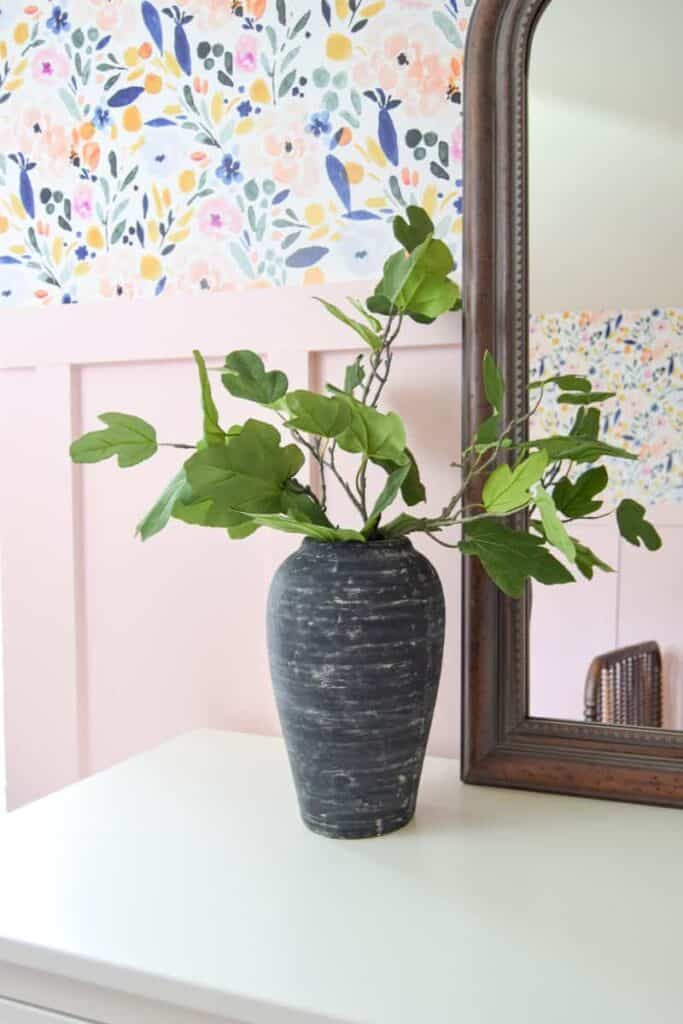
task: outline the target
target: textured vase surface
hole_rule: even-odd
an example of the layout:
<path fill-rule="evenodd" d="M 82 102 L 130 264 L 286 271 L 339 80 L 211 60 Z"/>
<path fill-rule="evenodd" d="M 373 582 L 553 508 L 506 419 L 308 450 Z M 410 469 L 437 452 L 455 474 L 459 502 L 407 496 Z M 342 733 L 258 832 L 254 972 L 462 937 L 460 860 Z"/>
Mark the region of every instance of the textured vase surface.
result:
<path fill-rule="evenodd" d="M 272 582 L 268 604 L 268 646 L 274 690 L 303 820 L 311 830 L 335 838 L 360 838 L 383 835 L 406 825 L 413 816 L 440 676 L 444 635 L 444 597 L 439 577 L 430 563 L 406 538 L 372 543 L 327 543 L 307 539 L 280 567 Z"/>

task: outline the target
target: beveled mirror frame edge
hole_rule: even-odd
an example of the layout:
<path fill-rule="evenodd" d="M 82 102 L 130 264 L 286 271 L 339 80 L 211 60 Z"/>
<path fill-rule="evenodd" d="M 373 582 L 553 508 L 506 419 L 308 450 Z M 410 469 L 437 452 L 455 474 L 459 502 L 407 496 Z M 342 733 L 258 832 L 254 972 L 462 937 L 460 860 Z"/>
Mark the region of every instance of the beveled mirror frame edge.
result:
<path fill-rule="evenodd" d="M 528 368 L 527 68 L 534 27 L 551 0 L 478 0 L 468 30 L 464 86 L 465 146 L 464 177 L 464 295 L 463 438 L 470 438 L 472 426 L 488 414 L 480 362 L 487 347 L 493 353 L 507 378 L 506 415 L 515 419 L 526 411 Z M 670 806 L 683 806 L 683 733 L 530 718 L 528 714 L 528 600 L 513 601 L 500 594 L 475 559 L 463 558 L 462 775 L 464 782 Z M 477 500 L 476 484 L 465 500 Z"/>

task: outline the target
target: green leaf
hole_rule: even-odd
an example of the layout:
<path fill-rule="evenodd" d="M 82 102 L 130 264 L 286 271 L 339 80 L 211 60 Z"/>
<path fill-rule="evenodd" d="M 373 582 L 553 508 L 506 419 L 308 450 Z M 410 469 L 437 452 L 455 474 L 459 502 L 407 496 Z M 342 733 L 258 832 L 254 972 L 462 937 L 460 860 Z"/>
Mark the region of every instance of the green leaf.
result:
<path fill-rule="evenodd" d="M 595 567 L 605 572 L 610 573 L 614 572 L 614 569 L 604 562 L 589 548 L 575 538 L 571 538 L 576 550 L 576 567 L 586 579 L 591 580 L 593 579 Z"/>
<path fill-rule="evenodd" d="M 378 334 L 382 334 L 382 326 L 381 322 L 371 315 L 361 301 L 352 297 L 347 297 L 347 300 L 366 321 L 373 331 Z"/>
<path fill-rule="evenodd" d="M 628 460 L 637 461 L 638 456 L 627 451 L 596 440 L 571 435 L 566 437 L 560 436 L 533 440 L 524 447 L 538 449 L 547 452 L 550 461 L 562 461 L 567 460 L 582 463 L 592 463 L 603 457 L 608 456 Z"/>
<path fill-rule="evenodd" d="M 484 486 L 482 498 L 485 509 L 495 515 L 505 515 L 527 506 L 531 500 L 530 487 L 540 480 L 548 463 L 548 458 L 545 452 L 539 452 L 528 457 L 513 470 L 506 464 L 499 466 L 490 474 Z"/>
<path fill-rule="evenodd" d="M 597 440 L 600 432 L 600 411 L 595 408 L 586 408 L 582 407 L 578 409 L 575 421 L 570 432 L 570 436 L 580 437 L 589 440 Z"/>
<path fill-rule="evenodd" d="M 412 318 L 421 323 L 430 323 L 445 313 L 454 309 L 460 298 L 460 289 L 456 283 L 446 278 L 442 280 L 430 277 L 425 278 L 403 305 L 404 311 Z M 403 300 L 399 296 L 399 309 Z"/>
<path fill-rule="evenodd" d="M 475 444 L 480 445 L 492 445 L 496 443 L 501 427 L 501 416 L 497 413 L 495 413 L 480 423 L 475 440 Z"/>
<path fill-rule="evenodd" d="M 623 499 L 617 509 L 617 520 L 621 536 L 634 546 L 640 546 L 641 539 L 647 551 L 658 551 L 662 546 L 662 540 L 654 526 L 645 519 L 645 507 L 630 499 Z"/>
<path fill-rule="evenodd" d="M 372 408 L 363 405 L 352 397 L 348 397 L 344 400 L 349 404 L 352 414 L 350 425 L 337 439 L 337 443 L 343 450 L 356 454 L 364 454 L 374 461 L 384 459 L 403 463 L 406 446 L 406 434 L 402 419 L 395 413 L 382 414 Z"/>
<path fill-rule="evenodd" d="M 407 221 L 400 216 L 395 217 L 393 223 L 393 230 L 396 239 L 410 254 L 428 238 L 432 236 L 434 231 L 434 225 L 425 210 L 416 206 L 409 206 L 406 210 Z"/>
<path fill-rule="evenodd" d="M 601 466 L 589 470 L 582 474 L 574 484 L 568 477 L 563 477 L 555 486 L 553 490 L 553 498 L 556 508 L 569 519 L 583 518 L 599 510 L 602 506 L 603 502 L 593 500 L 595 496 L 606 488 L 608 481 L 608 474 L 606 468 Z"/>
<path fill-rule="evenodd" d="M 264 405 L 272 405 L 284 397 L 288 388 L 288 379 L 283 372 L 275 370 L 266 373 L 263 361 L 256 353 L 248 350 L 239 350 L 233 352 L 226 357 L 222 381 L 227 390 L 235 397 L 246 399 Z"/>
<path fill-rule="evenodd" d="M 320 504 L 294 482 L 290 482 L 285 487 L 282 497 L 282 512 L 289 517 L 301 522 L 306 522 L 322 526 L 331 527 L 332 525 L 322 509 Z"/>
<path fill-rule="evenodd" d="M 358 356 L 351 365 L 346 368 L 344 380 L 344 391 L 348 394 L 353 394 L 354 390 L 362 385 L 365 377 L 365 371 L 362 365 L 362 356 Z"/>
<path fill-rule="evenodd" d="M 558 404 L 585 406 L 583 405 L 592 405 L 604 402 L 616 396 L 615 392 L 591 392 L 586 394 L 580 393 L 574 393 L 560 394 L 557 399 Z"/>
<path fill-rule="evenodd" d="M 576 549 L 564 526 L 558 516 L 556 507 L 552 497 L 543 487 L 539 485 L 534 492 L 534 501 L 540 513 L 546 537 L 549 543 L 556 548 L 571 562 L 576 562 Z"/>
<path fill-rule="evenodd" d="M 294 444 L 281 448 L 279 431 L 268 424 L 250 418 L 244 425 L 240 434 L 223 447 L 211 446 L 191 457 L 186 464 L 187 477 L 195 499 L 211 499 L 218 507 L 246 513 L 280 513 L 281 507 L 282 491 L 287 480 L 295 476 L 305 462 L 304 454 Z"/>
<path fill-rule="evenodd" d="M 155 429 L 147 422 L 137 417 L 115 412 L 100 414 L 99 419 L 106 424 L 108 429 L 89 433 L 72 443 L 70 450 L 72 460 L 76 463 L 93 463 L 102 461 L 112 456 L 117 456 L 119 466 L 123 468 L 130 467 L 142 462 L 154 455 L 158 449 Z"/>
<path fill-rule="evenodd" d="M 167 486 L 153 507 L 139 523 L 135 531 L 144 542 L 163 530 L 168 523 L 172 515 L 174 507 L 182 494 L 189 491 L 184 466 L 176 475 Z"/>
<path fill-rule="evenodd" d="M 463 554 L 478 557 L 488 575 L 499 588 L 510 597 L 518 598 L 522 596 L 526 579 L 531 577 L 546 585 L 561 584 L 573 582 L 574 578 L 564 565 L 549 552 L 541 539 L 526 533 L 515 531 L 492 519 L 467 524 L 464 538 L 460 545 Z"/>
<path fill-rule="evenodd" d="M 573 391 L 586 393 L 592 391 L 592 384 L 587 378 L 577 375 L 563 375 L 532 382 L 528 385 L 529 391 L 553 384 L 555 384 L 564 391 Z"/>
<path fill-rule="evenodd" d="M 504 398 L 504 380 L 491 353 L 486 350 L 483 361 L 483 376 L 485 393 L 488 401 L 495 413 L 500 413 L 502 409 Z"/>
<path fill-rule="evenodd" d="M 415 532 L 436 533 L 441 531 L 441 527 L 433 525 L 432 521 L 427 518 L 418 518 L 407 514 L 403 513 L 388 523 L 383 525 L 380 532 L 382 536 L 387 539 L 393 537 L 404 536 Z"/>
<path fill-rule="evenodd" d="M 322 437 L 335 438 L 349 428 L 352 418 L 352 412 L 347 402 L 336 396 L 328 398 L 309 391 L 299 390 L 286 395 L 286 406 L 290 416 L 286 426 Z"/>
<path fill-rule="evenodd" d="M 410 463 L 400 466 L 388 475 L 385 485 L 376 502 L 368 519 L 363 528 L 363 536 L 370 537 L 374 533 L 382 514 L 396 499 L 410 470 Z"/>
<path fill-rule="evenodd" d="M 401 486 L 401 493 L 404 500 L 411 507 L 426 501 L 426 491 L 420 477 L 419 469 L 411 451 L 407 447 L 404 454 L 408 461 L 408 471 Z M 389 474 L 399 470 L 404 463 L 398 463 L 394 461 L 381 459 L 371 460 L 383 468 Z"/>
<path fill-rule="evenodd" d="M 203 415 L 203 428 L 204 438 L 209 445 L 215 444 L 224 445 L 226 436 L 219 424 L 219 414 L 211 393 L 211 388 L 204 358 L 198 350 L 194 350 L 193 355 L 199 374 Z"/>
<path fill-rule="evenodd" d="M 365 537 L 357 531 L 322 526 L 311 523 L 299 521 L 281 515 L 251 514 L 250 518 L 257 524 L 287 533 L 300 534 L 325 542 L 346 542 L 353 541 L 365 543 Z"/>
<path fill-rule="evenodd" d="M 343 311 L 333 304 L 321 298 L 316 298 L 332 316 L 352 329 L 374 352 L 378 351 L 382 346 L 382 339 L 381 334 L 375 331 L 370 327 L 363 324 L 346 315 Z"/>

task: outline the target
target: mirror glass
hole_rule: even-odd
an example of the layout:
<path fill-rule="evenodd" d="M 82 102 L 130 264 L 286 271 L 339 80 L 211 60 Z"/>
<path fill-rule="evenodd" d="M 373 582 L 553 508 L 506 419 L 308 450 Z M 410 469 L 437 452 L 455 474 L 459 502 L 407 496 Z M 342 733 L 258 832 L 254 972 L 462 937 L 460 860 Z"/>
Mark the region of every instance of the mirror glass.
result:
<path fill-rule="evenodd" d="M 529 92 L 530 333 L 529 364 L 532 381 L 563 374 L 588 374 L 595 390 L 616 393 L 600 407 L 602 438 L 639 455 L 636 462 L 609 461 L 610 487 L 595 497 L 604 504 L 589 517 L 571 524 L 571 536 L 592 549 L 612 572 L 595 569 L 595 579 L 566 586 L 533 588 L 531 607 L 529 703 L 531 716 L 683 730 L 683 280 L 680 255 L 683 238 L 683 70 L 679 50 L 683 29 L 683 7 L 678 0 L 662 0 L 647 12 L 639 0 L 552 0 L 539 22 L 531 50 Z M 613 515 L 602 517 L 626 497 L 643 505 L 664 542 L 661 550 L 652 553 L 621 538 Z M 548 388 L 529 428 L 533 437 L 548 436 L 573 423 L 578 408 L 557 403 L 558 389 Z M 565 464 L 572 482 L 591 467 Z"/>

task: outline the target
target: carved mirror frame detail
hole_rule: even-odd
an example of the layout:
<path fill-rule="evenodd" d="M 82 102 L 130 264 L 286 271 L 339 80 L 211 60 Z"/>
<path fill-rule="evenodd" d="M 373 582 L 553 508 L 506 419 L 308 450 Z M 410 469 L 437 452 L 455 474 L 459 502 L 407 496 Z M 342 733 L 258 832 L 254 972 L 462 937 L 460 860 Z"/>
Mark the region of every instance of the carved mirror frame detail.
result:
<path fill-rule="evenodd" d="M 551 0 L 478 0 L 469 28 L 465 68 L 464 405 L 463 438 L 470 438 L 473 426 L 488 415 L 481 368 L 484 351 L 491 349 L 507 381 L 506 420 L 517 419 L 527 411 L 528 339 L 527 92 L 529 54 L 535 26 Z M 462 776 L 466 782 L 683 807 L 683 733 L 530 718 L 528 712 L 528 597 L 514 602 L 500 593 L 474 559 L 463 558 L 463 689 Z M 476 483 L 466 498 L 467 505 L 480 498 Z"/>

